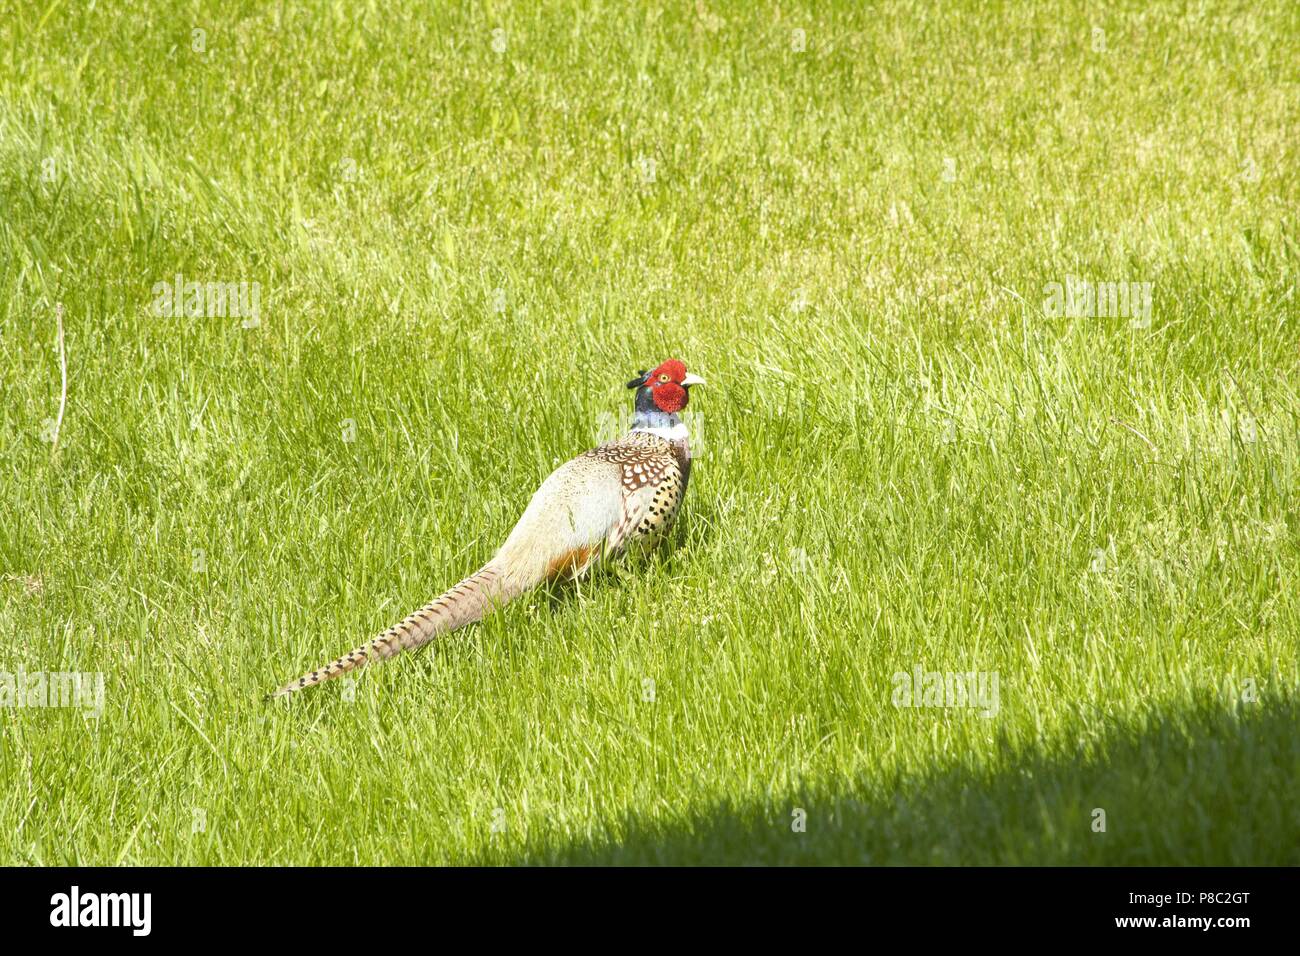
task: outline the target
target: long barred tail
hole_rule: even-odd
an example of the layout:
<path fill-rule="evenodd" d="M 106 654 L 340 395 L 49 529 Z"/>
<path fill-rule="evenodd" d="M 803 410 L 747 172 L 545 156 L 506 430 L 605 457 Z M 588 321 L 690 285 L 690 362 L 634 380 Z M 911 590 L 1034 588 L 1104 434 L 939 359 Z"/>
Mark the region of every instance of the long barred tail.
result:
<path fill-rule="evenodd" d="M 495 564 L 490 563 L 375 638 L 324 666 L 280 688 L 267 699 L 281 697 L 354 671 L 373 661 L 391 657 L 403 651 L 420 647 L 435 637 L 481 619 L 492 608 L 513 598 L 522 590 L 507 583 L 506 577 Z"/>

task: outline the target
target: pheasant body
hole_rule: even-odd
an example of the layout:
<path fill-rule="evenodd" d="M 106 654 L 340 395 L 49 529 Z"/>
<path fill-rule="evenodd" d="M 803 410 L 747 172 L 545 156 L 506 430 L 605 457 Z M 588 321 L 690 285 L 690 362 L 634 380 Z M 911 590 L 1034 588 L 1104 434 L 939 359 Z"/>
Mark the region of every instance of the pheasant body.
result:
<path fill-rule="evenodd" d="M 638 388 L 636 417 L 631 432 L 562 464 L 541 484 L 506 541 L 486 565 L 372 640 L 276 691 L 272 696 L 284 696 L 424 644 L 439 635 L 478 620 L 494 609 L 545 581 L 583 575 L 596 561 L 614 556 L 634 546 L 653 548 L 671 527 L 680 509 L 690 473 L 690 453 L 686 430 L 676 413 L 686 405 L 688 386 L 703 383 L 687 373 L 681 362 L 672 359 L 628 385 Z"/>

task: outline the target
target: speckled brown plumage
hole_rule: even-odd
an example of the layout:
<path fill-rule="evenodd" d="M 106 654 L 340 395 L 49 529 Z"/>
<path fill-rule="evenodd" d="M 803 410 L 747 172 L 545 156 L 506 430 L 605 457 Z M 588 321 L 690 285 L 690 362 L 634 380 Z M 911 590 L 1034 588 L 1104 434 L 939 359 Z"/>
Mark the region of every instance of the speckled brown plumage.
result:
<path fill-rule="evenodd" d="M 689 473 L 689 453 L 684 440 L 676 443 L 650 432 L 634 431 L 620 439 L 597 447 L 584 456 L 619 466 L 623 505 L 619 519 L 610 535 L 608 552 L 624 549 L 637 540 L 644 538 L 643 545 L 651 545 L 671 527 L 683 499 Z"/>

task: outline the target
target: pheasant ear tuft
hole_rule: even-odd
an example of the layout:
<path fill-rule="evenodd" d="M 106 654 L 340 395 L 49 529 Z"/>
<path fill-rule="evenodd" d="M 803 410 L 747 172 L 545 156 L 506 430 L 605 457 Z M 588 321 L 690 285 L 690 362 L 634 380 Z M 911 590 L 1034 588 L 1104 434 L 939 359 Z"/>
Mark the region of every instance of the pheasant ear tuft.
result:
<path fill-rule="evenodd" d="M 626 387 L 630 389 L 638 388 L 644 384 L 649 370 L 641 370 L 637 373 L 638 377 L 628 382 Z"/>

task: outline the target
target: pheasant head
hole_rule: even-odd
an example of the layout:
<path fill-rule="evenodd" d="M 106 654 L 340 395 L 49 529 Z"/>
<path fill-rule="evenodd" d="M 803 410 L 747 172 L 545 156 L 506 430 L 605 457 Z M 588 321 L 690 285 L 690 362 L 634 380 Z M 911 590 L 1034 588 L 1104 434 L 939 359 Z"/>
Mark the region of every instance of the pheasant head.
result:
<path fill-rule="evenodd" d="M 641 371 L 636 378 L 627 383 L 628 388 L 637 390 L 635 407 L 638 417 L 674 416 L 688 405 L 690 386 L 706 384 L 702 379 L 687 372 L 684 363 L 677 359 L 668 359 L 654 369 Z"/>

